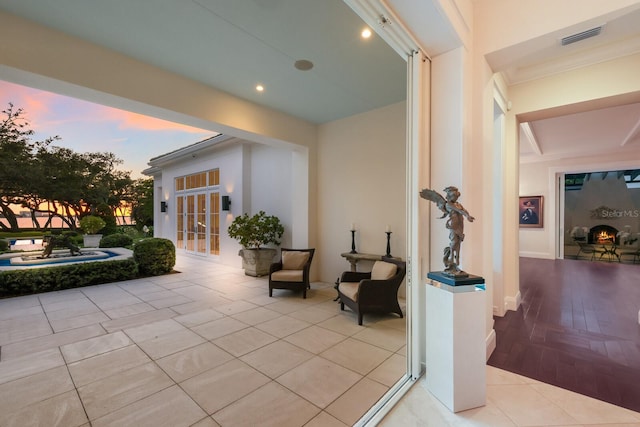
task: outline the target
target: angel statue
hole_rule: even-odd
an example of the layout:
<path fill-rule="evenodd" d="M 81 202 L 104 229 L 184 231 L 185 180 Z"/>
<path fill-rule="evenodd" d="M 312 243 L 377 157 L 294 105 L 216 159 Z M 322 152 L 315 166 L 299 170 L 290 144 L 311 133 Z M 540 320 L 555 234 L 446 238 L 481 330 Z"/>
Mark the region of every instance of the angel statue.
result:
<path fill-rule="evenodd" d="M 446 228 L 450 230 L 449 237 L 450 239 L 449 246 L 444 248 L 444 252 L 443 261 L 445 265 L 444 273 L 451 276 L 458 277 L 466 277 L 469 275 L 460 269 L 459 264 L 460 250 L 461 244 L 464 239 L 464 216 L 469 222 L 473 222 L 475 218 L 457 201 L 460 196 L 460 193 L 457 187 L 450 186 L 445 188 L 446 198 L 435 191 L 430 189 L 424 189 L 420 192 L 420 196 L 425 199 L 436 203 L 438 207 L 443 213 L 442 218 L 448 217 L 446 224 Z"/>

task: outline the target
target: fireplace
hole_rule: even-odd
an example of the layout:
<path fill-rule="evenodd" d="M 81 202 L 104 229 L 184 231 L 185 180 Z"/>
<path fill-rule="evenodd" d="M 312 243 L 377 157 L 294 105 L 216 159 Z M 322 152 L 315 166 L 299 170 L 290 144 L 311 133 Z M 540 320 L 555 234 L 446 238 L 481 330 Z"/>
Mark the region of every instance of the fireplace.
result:
<path fill-rule="evenodd" d="M 588 235 L 588 243 L 593 244 L 616 243 L 616 236 L 619 231 L 615 228 L 608 225 L 601 224 L 603 225 L 598 225 L 591 228 Z"/>

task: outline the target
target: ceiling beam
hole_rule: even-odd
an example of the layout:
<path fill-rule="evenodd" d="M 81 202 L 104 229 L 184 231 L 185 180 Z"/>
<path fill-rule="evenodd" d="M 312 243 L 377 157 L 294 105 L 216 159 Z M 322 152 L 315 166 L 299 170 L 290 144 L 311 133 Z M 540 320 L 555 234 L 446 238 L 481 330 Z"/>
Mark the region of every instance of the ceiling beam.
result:
<path fill-rule="evenodd" d="M 625 146 L 628 142 L 637 136 L 640 131 L 640 117 L 627 136 L 623 140 L 620 145 L 621 147 Z"/>
<path fill-rule="evenodd" d="M 543 154 L 534 132 L 531 126 L 530 122 L 525 122 L 520 124 L 521 129 L 523 133 L 526 137 L 533 151 L 540 156 L 544 155 Z"/>

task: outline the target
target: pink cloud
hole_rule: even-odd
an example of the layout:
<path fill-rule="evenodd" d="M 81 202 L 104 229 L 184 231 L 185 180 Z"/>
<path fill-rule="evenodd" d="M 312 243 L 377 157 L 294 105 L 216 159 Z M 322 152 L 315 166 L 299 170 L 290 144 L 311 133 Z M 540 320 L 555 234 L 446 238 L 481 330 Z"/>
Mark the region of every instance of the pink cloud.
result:
<path fill-rule="evenodd" d="M 2 110 L 7 109 L 10 102 L 14 105 L 14 109 L 21 108 L 24 110 L 24 116 L 34 128 L 37 124 L 41 124 L 48 121 L 48 116 L 50 112 L 49 104 L 55 95 L 48 92 L 44 92 L 18 85 L 6 82 L 0 81 L 0 91 L 2 102 Z"/>

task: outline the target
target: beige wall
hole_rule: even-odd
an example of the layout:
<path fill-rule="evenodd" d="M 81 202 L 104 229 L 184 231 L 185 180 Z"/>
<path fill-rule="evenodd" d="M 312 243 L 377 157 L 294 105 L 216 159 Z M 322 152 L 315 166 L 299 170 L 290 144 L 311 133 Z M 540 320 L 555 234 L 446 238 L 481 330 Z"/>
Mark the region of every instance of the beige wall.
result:
<path fill-rule="evenodd" d="M 318 163 L 318 245 L 317 262 L 314 267 L 320 274 L 320 280 L 331 283 L 344 271 L 349 270 L 349 264 L 339 254 L 351 251 L 351 235 L 349 231 L 352 223 L 356 225 L 356 250 L 361 253 L 384 254 L 386 249 L 385 228 L 388 224 L 391 230 L 391 254 L 406 259 L 406 120 L 406 106 L 403 102 L 319 126 Z M 370 271 L 371 263 L 365 262 L 358 266 L 364 271 Z"/>

